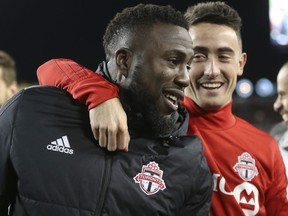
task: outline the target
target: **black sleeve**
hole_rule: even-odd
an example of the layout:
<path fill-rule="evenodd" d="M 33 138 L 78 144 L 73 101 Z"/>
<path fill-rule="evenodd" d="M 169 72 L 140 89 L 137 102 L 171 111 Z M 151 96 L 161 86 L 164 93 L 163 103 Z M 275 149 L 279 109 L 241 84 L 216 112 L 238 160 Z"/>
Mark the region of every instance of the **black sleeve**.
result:
<path fill-rule="evenodd" d="M 4 216 L 8 215 L 8 207 L 14 204 L 16 196 L 17 186 L 17 178 L 11 162 L 10 157 L 11 142 L 13 134 L 13 127 L 15 118 L 17 118 L 17 109 L 21 96 L 23 92 L 21 90 L 5 104 L 1 107 L 0 112 L 0 216 Z"/>

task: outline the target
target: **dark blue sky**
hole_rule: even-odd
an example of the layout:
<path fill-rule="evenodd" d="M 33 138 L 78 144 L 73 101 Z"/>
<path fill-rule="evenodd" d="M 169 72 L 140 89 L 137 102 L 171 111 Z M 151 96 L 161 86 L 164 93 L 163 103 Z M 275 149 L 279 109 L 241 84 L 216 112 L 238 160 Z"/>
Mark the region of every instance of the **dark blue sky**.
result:
<path fill-rule="evenodd" d="M 19 81 L 37 82 L 36 71 L 37 67 L 49 59 L 62 57 L 71 58 L 91 69 L 95 70 L 98 63 L 104 59 L 104 53 L 102 47 L 102 36 L 108 21 L 119 11 L 128 6 L 132 6 L 140 2 L 145 3 L 170 4 L 179 10 L 184 12 L 187 6 L 201 1 L 185 0 L 160 0 L 156 1 L 118 0 L 111 0 L 101 1 L 101 7 L 98 0 L 5 0 L 1 0 L 0 15 L 1 24 L 0 43 L 0 49 L 7 51 L 15 58 L 18 69 L 18 77 Z M 244 49 L 248 54 L 248 60 L 243 77 L 256 81 L 261 76 L 267 77 L 275 81 L 277 72 L 280 67 L 288 58 L 288 51 L 279 50 L 271 45 L 269 35 L 268 0 L 231 0 L 226 2 L 238 11 L 243 20 L 243 28 L 242 32 Z"/>

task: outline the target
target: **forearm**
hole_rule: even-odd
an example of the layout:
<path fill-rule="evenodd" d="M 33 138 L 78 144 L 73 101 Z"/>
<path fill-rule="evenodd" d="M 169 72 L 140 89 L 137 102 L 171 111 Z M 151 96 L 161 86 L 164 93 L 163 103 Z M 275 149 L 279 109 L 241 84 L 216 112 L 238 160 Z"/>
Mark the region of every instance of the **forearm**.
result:
<path fill-rule="evenodd" d="M 37 74 L 38 80 L 40 85 L 46 85 L 55 86 L 66 90 L 76 99 L 88 106 L 89 110 L 104 102 L 109 99 L 113 98 L 118 97 L 118 87 L 105 79 L 99 74 L 80 65 L 74 61 L 69 59 L 53 59 L 41 65 L 38 69 Z"/>

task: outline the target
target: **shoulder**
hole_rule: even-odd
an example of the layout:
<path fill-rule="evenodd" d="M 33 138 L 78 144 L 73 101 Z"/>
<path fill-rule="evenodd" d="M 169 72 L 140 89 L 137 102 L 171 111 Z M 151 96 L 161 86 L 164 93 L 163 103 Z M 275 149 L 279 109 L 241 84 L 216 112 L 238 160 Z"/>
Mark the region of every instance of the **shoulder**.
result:
<path fill-rule="evenodd" d="M 0 112 L 1 126 L 5 126 L 3 125 L 14 127 L 14 125 L 27 125 L 33 122 L 39 122 L 39 118 L 43 122 L 46 120 L 52 121 L 52 120 L 56 122 L 62 120 L 79 118 L 84 116 L 86 119 L 87 113 L 87 108 L 78 101 L 74 99 L 66 91 L 56 87 L 46 86 L 31 86 L 21 90 L 4 105 L 1 108 Z"/>
<path fill-rule="evenodd" d="M 283 134 L 288 130 L 287 126 L 283 120 L 282 122 L 280 122 L 273 126 L 271 130 L 270 129 L 270 134 L 273 136 L 280 135 L 278 134 Z"/>
<path fill-rule="evenodd" d="M 48 109 L 50 112 L 65 111 L 65 109 L 69 110 L 73 110 L 73 108 L 81 107 L 82 106 L 78 100 L 73 99 L 73 97 L 66 91 L 62 89 L 56 87 L 50 86 L 33 86 L 23 89 L 22 96 L 21 105 L 22 103 L 21 109 L 26 110 L 32 111 L 33 110 L 43 115 L 45 113 L 42 109 Z M 45 115 L 48 115 L 47 111 Z"/>
<path fill-rule="evenodd" d="M 253 125 L 247 121 L 243 119 L 236 116 L 237 123 L 237 127 L 240 133 L 241 130 L 244 136 L 248 138 L 261 141 L 261 143 L 276 143 L 274 137 L 265 131 L 262 130 Z"/>

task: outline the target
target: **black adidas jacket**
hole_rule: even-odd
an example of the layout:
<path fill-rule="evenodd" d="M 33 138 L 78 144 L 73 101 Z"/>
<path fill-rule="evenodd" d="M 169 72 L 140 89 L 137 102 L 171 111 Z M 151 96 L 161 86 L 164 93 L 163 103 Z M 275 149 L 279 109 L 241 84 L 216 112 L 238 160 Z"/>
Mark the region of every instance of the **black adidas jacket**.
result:
<path fill-rule="evenodd" d="M 202 152 L 202 144 L 196 136 L 184 136 L 186 129 L 180 128 L 175 137 L 156 139 L 142 138 L 132 139 L 129 148 L 129 152 L 109 152 L 100 148 L 94 139 L 90 128 L 87 108 L 71 98 L 65 91 L 52 87 L 32 87 L 22 90 L 0 109 L 0 216 L 6 216 L 8 207 L 10 205 L 10 215 L 18 216 L 139 216 L 208 215 L 211 203 L 212 179 L 208 166 Z"/>

